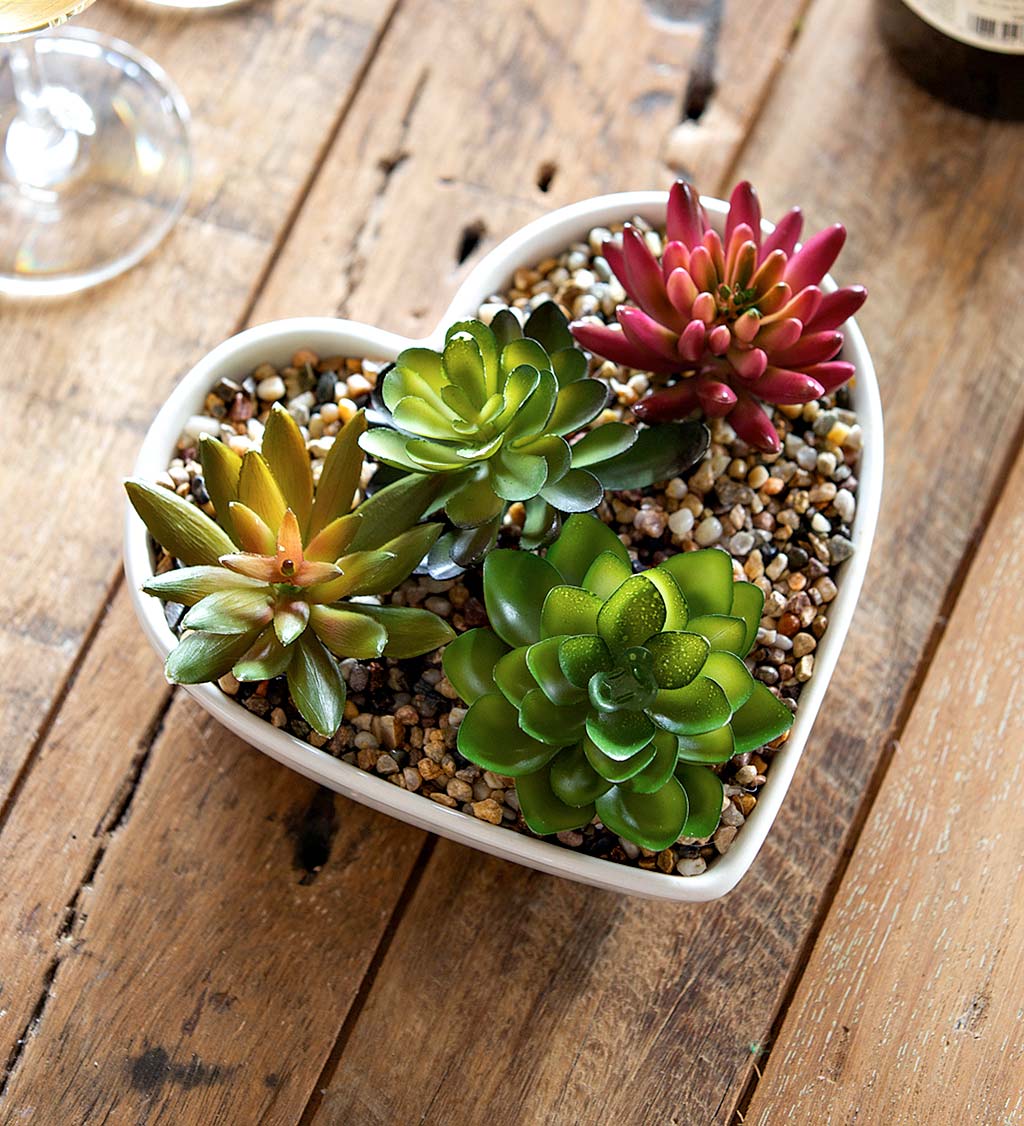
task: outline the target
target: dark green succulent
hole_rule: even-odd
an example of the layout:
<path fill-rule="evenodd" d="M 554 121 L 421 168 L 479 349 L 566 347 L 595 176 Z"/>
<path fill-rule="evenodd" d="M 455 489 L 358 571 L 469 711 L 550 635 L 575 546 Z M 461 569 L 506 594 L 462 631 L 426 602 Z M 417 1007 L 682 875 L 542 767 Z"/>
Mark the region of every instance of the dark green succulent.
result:
<path fill-rule="evenodd" d="M 360 439 L 364 450 L 386 464 L 411 473 L 445 476 L 444 510 L 455 529 L 441 537 L 430 556 L 431 572 L 441 575 L 479 560 L 494 546 L 508 504 L 519 501 L 527 506 L 522 545 L 532 549 L 550 541 L 559 530 L 561 514 L 590 511 L 601 501 L 605 488 L 641 487 L 691 466 L 707 448 L 707 430 L 695 423 L 658 429 L 658 440 L 639 436 L 645 432 L 616 421 L 597 427 L 570 445 L 569 439 L 589 425 L 605 406 L 609 395 L 605 383 L 587 376 L 587 358 L 575 347 L 564 316 L 552 301 L 533 311 L 523 330 L 512 312 L 501 310 L 489 327 L 473 319 L 450 326 L 442 352 L 420 347 L 404 350 L 383 380 L 381 394 L 390 426 L 371 429 Z"/>
<path fill-rule="evenodd" d="M 753 646 L 763 606 L 763 593 L 753 584 L 733 581 L 731 557 L 716 549 L 677 554 L 655 567 L 633 575 L 626 548 L 604 523 L 590 515 L 571 517 L 545 557 L 514 550 L 494 550 L 484 563 L 484 597 L 491 628 L 468 631 L 449 645 L 443 658 L 446 675 L 470 707 L 458 731 L 459 753 L 484 768 L 514 777 L 523 817 L 535 832 L 546 834 L 585 826 L 595 815 L 616 834 L 650 849 L 664 849 L 682 836 L 705 838 L 718 826 L 723 800 L 722 784 L 710 766 L 759 747 L 789 729 L 793 717 L 784 704 L 751 676 L 743 659 Z"/>
<path fill-rule="evenodd" d="M 347 599 L 388 592 L 404 580 L 425 556 L 441 532 L 441 524 L 415 524 L 437 493 L 430 479 L 407 478 L 381 490 L 353 509 L 364 457 L 357 443 L 366 426 L 361 412 L 340 432 L 327 456 L 316 488 L 304 439 L 296 422 L 278 405 L 268 419 L 261 452 L 251 451 L 240 457 L 216 439 L 203 438 L 200 451 L 205 481 L 217 515 L 215 520 L 167 489 L 136 479 L 125 482 L 130 499 L 155 540 L 185 566 L 153 577 L 142 589 L 164 600 L 191 607 L 180 621 L 184 632 L 165 665 L 171 683 L 192 684 L 219 679 L 230 670 L 239 681 L 261 681 L 285 674 L 293 701 L 310 726 L 322 735 L 332 736 L 342 721 L 347 689 L 335 658 L 411 657 L 438 648 L 455 636 L 445 621 L 425 610 L 381 606 Z"/>

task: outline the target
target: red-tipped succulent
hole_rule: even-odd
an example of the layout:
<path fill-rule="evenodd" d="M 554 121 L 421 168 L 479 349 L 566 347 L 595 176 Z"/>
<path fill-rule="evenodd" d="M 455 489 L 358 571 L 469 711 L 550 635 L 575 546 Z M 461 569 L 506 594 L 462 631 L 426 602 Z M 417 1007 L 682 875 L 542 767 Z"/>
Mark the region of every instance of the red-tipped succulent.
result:
<path fill-rule="evenodd" d="M 667 213 L 667 239 L 659 262 L 641 231 L 627 222 L 621 242 L 605 241 L 603 253 L 633 304 L 618 307 L 617 326 L 578 321 L 571 328 L 579 345 L 614 362 L 644 371 L 677 376 L 676 383 L 647 397 L 633 409 L 643 421 L 660 421 L 682 417 L 699 408 L 707 417 L 727 417 L 738 435 L 753 446 L 772 452 L 779 450 L 779 437 L 760 402 L 784 405 L 803 404 L 837 388 L 854 374 L 853 364 L 835 359 L 843 346 L 842 324 L 862 306 L 866 289 L 853 285 L 825 295 L 818 285 L 840 252 L 847 232 L 839 223 L 822 230 L 797 247 L 803 223 L 799 207 L 787 212 L 768 236 L 762 237 L 760 205 L 751 184 L 742 181 L 732 192 L 723 238 L 711 229 L 695 189 L 681 180 L 670 191 Z"/>

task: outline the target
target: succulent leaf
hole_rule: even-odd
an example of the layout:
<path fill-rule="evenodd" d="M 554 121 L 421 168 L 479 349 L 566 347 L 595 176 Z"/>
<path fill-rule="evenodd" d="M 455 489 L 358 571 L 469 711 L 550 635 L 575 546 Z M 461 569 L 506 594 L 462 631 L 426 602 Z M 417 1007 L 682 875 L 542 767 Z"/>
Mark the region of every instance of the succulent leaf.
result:
<path fill-rule="evenodd" d="M 496 662 L 493 672 L 494 679 L 500 691 L 511 704 L 518 708 L 527 692 L 531 691 L 537 686 L 527 664 L 526 657 L 528 646 L 523 646 L 509 651 Z"/>
<path fill-rule="evenodd" d="M 302 635 L 308 625 L 310 614 L 310 604 L 302 599 L 282 599 L 274 609 L 273 616 L 274 628 L 279 640 L 283 646 L 288 647 Z"/>
<path fill-rule="evenodd" d="M 234 501 L 228 504 L 228 512 L 234 531 L 234 537 L 244 553 L 272 555 L 276 552 L 276 538 L 274 532 L 256 512 L 240 502 Z"/>
<path fill-rule="evenodd" d="M 584 690 L 568 679 L 561 668 L 559 651 L 561 643 L 566 640 L 575 640 L 561 637 L 551 637 L 536 643 L 526 649 L 526 664 L 536 683 L 553 704 L 564 706 L 580 703 L 585 697 Z"/>
<path fill-rule="evenodd" d="M 301 715 L 312 728 L 322 736 L 329 737 L 335 733 L 342 722 L 346 697 L 346 684 L 337 665 L 327 650 L 311 632 L 305 632 L 295 645 L 295 653 L 287 668 L 287 680 L 290 694 Z"/>
<path fill-rule="evenodd" d="M 354 550 L 377 549 L 415 524 L 437 500 L 442 483 L 434 477 L 416 474 L 403 478 L 376 491 L 358 507 L 360 522 L 350 546 Z"/>
<path fill-rule="evenodd" d="M 649 710 L 652 717 L 660 726 L 677 735 L 689 735 L 702 734 L 728 723 L 733 714 L 728 698 L 719 685 L 706 676 L 700 675 L 685 688 L 660 690 Z"/>
<path fill-rule="evenodd" d="M 585 754 L 593 769 L 604 779 L 615 784 L 621 783 L 633 777 L 651 763 L 658 749 L 653 739 L 631 755 L 616 757 L 604 750 L 588 736 L 582 742 Z"/>
<path fill-rule="evenodd" d="M 558 392 L 553 411 L 547 423 L 547 428 L 550 432 L 561 436 L 575 433 L 584 427 L 596 417 L 606 405 L 609 395 L 608 388 L 597 380 L 583 379 L 562 387 Z"/>
<path fill-rule="evenodd" d="M 199 458 L 202 468 L 205 487 L 213 505 L 217 521 L 236 542 L 229 505 L 238 498 L 238 485 L 242 458 L 226 444 L 208 435 L 202 435 L 199 444 Z"/>
<path fill-rule="evenodd" d="M 277 483 L 289 509 L 295 513 L 299 526 L 304 529 L 308 524 L 312 507 L 314 490 L 309 458 L 305 441 L 294 418 L 279 404 L 273 405 L 266 425 L 261 450 L 272 475 Z"/>
<path fill-rule="evenodd" d="M 581 690 L 586 689 L 595 675 L 609 670 L 613 667 L 614 661 L 610 650 L 601 638 L 593 635 L 585 634 L 577 636 L 565 636 L 551 639 L 558 641 L 558 660 L 561 671 L 570 684 Z"/>
<path fill-rule="evenodd" d="M 619 422 L 610 422 L 592 429 L 572 445 L 572 464 L 578 468 L 585 468 L 609 461 L 628 450 L 636 443 L 638 436 L 638 428 Z"/>
<path fill-rule="evenodd" d="M 346 609 L 339 609 L 315 604 L 309 611 L 309 620 L 312 630 L 331 653 L 340 658 L 373 659 L 382 655 L 388 639 L 388 632 L 385 626 L 365 615 Z"/>
<path fill-rule="evenodd" d="M 541 491 L 541 497 L 559 511 L 571 513 L 582 513 L 591 511 L 600 503 L 604 495 L 604 490 L 600 482 L 590 471 L 582 469 L 571 469 L 558 480 L 547 484 Z"/>
<path fill-rule="evenodd" d="M 230 670 L 239 681 L 248 682 L 268 680 L 281 675 L 285 672 L 296 651 L 295 646 L 287 647 L 281 644 L 273 624 L 255 638 L 251 646 L 240 656 Z"/>
<path fill-rule="evenodd" d="M 493 631 L 486 629 L 472 629 L 460 635 L 446 647 L 443 658 L 443 670 L 448 679 L 465 702 L 470 705 L 482 696 L 496 693 L 500 691 L 494 675 L 495 667 L 503 656 L 509 652 L 509 648 Z"/>
<path fill-rule="evenodd" d="M 237 634 L 248 633 L 267 624 L 272 619 L 271 598 L 266 587 L 260 585 L 253 589 L 220 590 L 205 597 L 191 608 L 180 623 L 183 629 L 223 634 Z"/>
<path fill-rule="evenodd" d="M 642 711 L 614 711 L 608 712 L 594 710 L 586 717 L 586 734 L 608 756 L 615 759 L 625 759 L 648 745 L 656 733 L 655 723 Z"/>
<path fill-rule="evenodd" d="M 788 708 L 765 686 L 759 682 L 754 682 L 750 698 L 733 716 L 732 727 L 735 743 L 735 753 L 740 754 L 755 750 L 779 736 L 792 725 L 793 717 Z"/>
<path fill-rule="evenodd" d="M 354 602 L 344 604 L 347 611 L 368 617 L 382 625 L 388 633 L 382 655 L 401 659 L 418 656 L 435 650 L 453 640 L 455 635 L 448 623 L 432 612 L 420 608 L 380 606 Z"/>
<path fill-rule="evenodd" d="M 518 726 L 516 709 L 500 694 L 489 694 L 481 697 L 472 704 L 459 728 L 457 740 L 458 749 L 463 756 L 489 770 L 516 778 L 533 773 L 547 764 L 559 748 L 531 737 Z"/>
<path fill-rule="evenodd" d="M 754 684 L 753 678 L 743 661 L 735 652 L 723 651 L 715 651 L 709 655 L 703 669 L 705 675 L 717 684 L 726 695 L 733 713 L 737 712 L 747 701 L 753 692 Z"/>
<path fill-rule="evenodd" d="M 218 634 L 202 632 L 189 632 L 184 634 L 175 648 L 169 655 L 165 664 L 165 674 L 169 682 L 176 684 L 195 684 L 218 679 L 232 669 L 233 663 L 250 647 L 258 632 L 254 630 L 246 633 Z"/>
<path fill-rule="evenodd" d="M 636 441 L 627 449 L 600 462 L 591 462 L 588 467 L 598 478 L 605 489 L 615 490 L 641 488 L 678 476 L 696 464 L 706 453 L 710 443 L 710 435 L 706 426 L 697 420 L 680 423 L 666 423 L 641 429 L 637 433 Z M 606 427 L 600 427 L 593 433 L 599 433 Z"/>
<path fill-rule="evenodd" d="M 584 732 L 588 709 L 584 703 L 565 706 L 553 704 L 541 689 L 535 687 L 525 694 L 519 706 L 519 725 L 526 733 L 541 741 L 559 747 L 578 740 Z"/>
<path fill-rule="evenodd" d="M 584 515 L 574 514 L 566 521 L 558 539 L 548 550 L 546 557 L 549 563 L 555 567 L 569 584 L 581 585 L 591 565 L 604 553 L 609 553 L 625 566 L 627 575 L 631 572 L 629 554 L 619 538 L 604 522 Z"/>
<path fill-rule="evenodd" d="M 542 608 L 540 634 L 545 638 L 574 634 L 593 634 L 597 632 L 599 613 L 603 605 L 598 597 L 578 587 L 566 585 L 561 585 L 552 589 L 547 595 Z"/>
<path fill-rule="evenodd" d="M 360 411 L 347 422 L 335 439 L 324 461 L 317 487 L 308 524 L 309 537 L 313 537 L 334 520 L 349 513 L 360 481 L 363 457 L 359 447 L 360 440 L 366 431 L 366 422 L 364 412 Z"/>
<path fill-rule="evenodd" d="M 600 775 L 592 766 L 586 756 L 582 742 L 561 749 L 550 762 L 550 785 L 555 796 L 566 805 L 578 808 L 590 805 L 611 788 L 612 783 Z"/>
<path fill-rule="evenodd" d="M 597 617 L 597 631 L 614 653 L 621 653 L 627 649 L 640 645 L 663 629 L 666 616 L 665 602 L 658 588 L 643 573 L 628 578 L 603 604 Z"/>
<path fill-rule="evenodd" d="M 483 573 L 484 595 L 491 627 L 511 647 L 531 644 L 540 638 L 541 613 L 547 593 L 563 581 L 556 569 L 545 560 L 524 552 L 502 549 L 490 553 L 484 562 Z"/>
<path fill-rule="evenodd" d="M 678 762 L 677 737 L 665 731 L 658 731 L 652 741 L 655 751 L 654 755 L 648 764 L 624 781 L 625 787 L 637 793 L 652 793 L 661 789 L 673 775 Z"/>
<path fill-rule="evenodd" d="M 168 489 L 135 479 L 125 481 L 125 487 L 132 505 L 145 524 L 151 536 L 173 556 L 187 566 L 216 565 L 221 555 L 232 552 L 236 546 L 224 530 L 194 505 L 190 504 Z"/>
<path fill-rule="evenodd" d="M 688 812 L 679 835 L 700 839 L 708 837 L 714 832 L 719 823 L 723 801 L 723 786 L 717 775 L 706 767 L 688 763 L 681 763 L 676 766 L 675 777 L 686 793 Z"/>
<path fill-rule="evenodd" d="M 661 564 L 660 569 L 668 573 L 676 582 L 685 597 L 690 619 L 708 614 L 727 615 L 731 612 L 734 594 L 731 557 L 724 552 L 714 548 L 675 554 Z"/>
<path fill-rule="evenodd" d="M 687 819 L 688 803 L 686 791 L 673 776 L 664 786 L 652 793 L 638 793 L 620 785 L 614 787 L 596 801 L 596 811 L 602 822 L 612 831 L 647 848 L 659 851 L 668 847 L 678 839 Z"/>
<path fill-rule="evenodd" d="M 706 639 L 698 633 L 684 632 L 663 632 L 650 638 L 645 646 L 653 658 L 653 674 L 659 687 L 665 689 L 682 688 L 691 683 L 704 667 L 709 658 L 709 645 Z"/>
<path fill-rule="evenodd" d="M 143 591 L 165 601 L 192 606 L 208 595 L 224 591 L 263 591 L 265 586 L 257 581 L 231 572 L 220 566 L 199 566 L 176 569 L 151 578 L 142 587 Z"/>
<path fill-rule="evenodd" d="M 688 631 L 705 636 L 714 652 L 724 651 L 732 653 L 741 651 L 745 643 L 746 633 L 746 624 L 742 619 L 720 614 L 709 614 L 690 617 L 687 624 Z"/>
<path fill-rule="evenodd" d="M 678 756 L 681 761 L 705 764 L 718 764 L 728 762 L 736 753 L 734 739 L 731 725 L 724 726 L 702 734 L 677 736 L 678 748 Z"/>
<path fill-rule="evenodd" d="M 733 600 L 729 615 L 744 620 L 746 629 L 743 647 L 736 653 L 742 657 L 747 655 L 754 646 L 763 611 L 765 599 L 764 593 L 754 583 L 738 582 L 733 585 Z"/>
<path fill-rule="evenodd" d="M 579 807 L 567 804 L 556 795 L 552 787 L 550 766 L 546 766 L 533 773 L 517 778 L 516 788 L 523 817 L 529 827 L 540 835 L 548 835 L 581 827 L 589 823 L 594 816 L 595 806 L 590 804 Z"/>
<path fill-rule="evenodd" d="M 266 461 L 258 452 L 251 450 L 243 456 L 239 479 L 239 501 L 257 514 L 269 528 L 277 529 L 280 525 L 287 507 L 281 488 L 275 480 Z"/>

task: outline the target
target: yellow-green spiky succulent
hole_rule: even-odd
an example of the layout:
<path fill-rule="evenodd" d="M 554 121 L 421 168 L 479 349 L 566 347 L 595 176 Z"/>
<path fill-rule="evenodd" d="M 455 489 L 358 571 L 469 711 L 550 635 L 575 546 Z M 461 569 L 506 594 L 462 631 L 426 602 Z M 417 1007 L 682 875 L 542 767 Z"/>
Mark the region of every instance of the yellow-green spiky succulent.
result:
<path fill-rule="evenodd" d="M 293 701 L 310 726 L 322 735 L 331 736 L 341 723 L 347 691 L 335 658 L 411 657 L 440 647 L 455 635 L 444 621 L 429 611 L 351 602 L 352 597 L 387 593 L 404 580 L 426 555 L 442 530 L 440 524 L 416 524 L 437 493 L 430 478 L 411 477 L 386 487 L 353 509 L 364 460 L 357 441 L 366 428 L 361 411 L 338 435 L 326 459 L 316 488 L 303 436 L 288 412 L 276 405 L 268 419 L 262 449 L 239 456 L 217 440 L 204 437 L 199 448 L 205 482 L 216 512 L 216 520 L 166 489 L 137 479 L 126 482 L 129 498 L 155 540 L 184 566 L 153 577 L 142 589 L 158 598 L 190 607 L 181 622 L 183 634 L 166 661 L 166 675 L 172 683 L 192 684 L 218 679 L 230 671 L 239 681 L 261 681 L 285 674 Z"/>

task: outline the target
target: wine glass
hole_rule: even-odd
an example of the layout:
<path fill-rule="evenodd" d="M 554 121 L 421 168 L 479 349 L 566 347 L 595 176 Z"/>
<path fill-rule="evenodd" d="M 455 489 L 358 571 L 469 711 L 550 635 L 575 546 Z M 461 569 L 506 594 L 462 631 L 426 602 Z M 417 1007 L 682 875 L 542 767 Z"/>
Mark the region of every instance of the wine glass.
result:
<path fill-rule="evenodd" d="M 48 30 L 88 7 L 93 0 L 0 0 L 0 295 L 37 296 L 70 294 L 106 281 L 134 265 L 159 243 L 183 211 L 191 175 L 187 105 L 159 66 L 127 44 L 89 29 Z"/>

